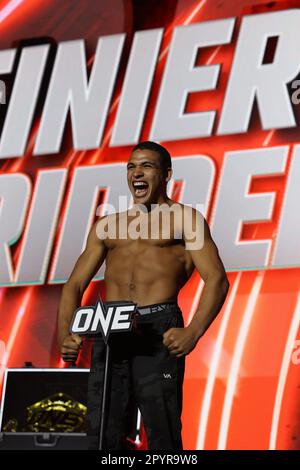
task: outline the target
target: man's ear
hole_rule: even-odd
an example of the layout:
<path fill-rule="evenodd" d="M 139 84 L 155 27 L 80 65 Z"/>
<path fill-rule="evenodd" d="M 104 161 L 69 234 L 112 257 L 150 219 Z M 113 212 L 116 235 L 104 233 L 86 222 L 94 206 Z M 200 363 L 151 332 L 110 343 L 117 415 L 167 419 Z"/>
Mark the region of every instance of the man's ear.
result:
<path fill-rule="evenodd" d="M 171 180 L 173 173 L 173 172 L 172 168 L 168 168 L 166 178 L 166 182 L 169 182 Z"/>

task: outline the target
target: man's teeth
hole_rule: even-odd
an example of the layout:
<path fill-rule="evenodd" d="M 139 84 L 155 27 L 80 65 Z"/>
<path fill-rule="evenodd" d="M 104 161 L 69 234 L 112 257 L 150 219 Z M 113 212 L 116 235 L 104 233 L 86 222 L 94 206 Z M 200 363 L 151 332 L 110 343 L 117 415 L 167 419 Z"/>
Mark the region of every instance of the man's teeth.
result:
<path fill-rule="evenodd" d="M 133 186 L 135 191 L 135 194 L 138 196 L 143 195 L 147 192 L 148 188 L 148 184 L 145 182 L 140 181 L 138 182 L 133 182 Z"/>
<path fill-rule="evenodd" d="M 133 185 L 136 195 L 140 195 L 146 192 L 147 192 L 148 186 L 148 184 L 144 182 L 134 182 Z"/>

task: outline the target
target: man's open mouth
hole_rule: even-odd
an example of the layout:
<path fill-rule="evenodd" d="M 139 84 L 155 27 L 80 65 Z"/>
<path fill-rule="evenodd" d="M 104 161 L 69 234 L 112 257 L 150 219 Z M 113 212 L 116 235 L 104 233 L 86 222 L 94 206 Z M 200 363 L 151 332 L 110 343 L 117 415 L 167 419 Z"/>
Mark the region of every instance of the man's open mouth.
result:
<path fill-rule="evenodd" d="M 131 184 L 133 184 L 134 192 L 136 197 L 143 197 L 147 194 L 148 188 L 149 187 L 147 182 L 143 181 L 136 181 Z"/>

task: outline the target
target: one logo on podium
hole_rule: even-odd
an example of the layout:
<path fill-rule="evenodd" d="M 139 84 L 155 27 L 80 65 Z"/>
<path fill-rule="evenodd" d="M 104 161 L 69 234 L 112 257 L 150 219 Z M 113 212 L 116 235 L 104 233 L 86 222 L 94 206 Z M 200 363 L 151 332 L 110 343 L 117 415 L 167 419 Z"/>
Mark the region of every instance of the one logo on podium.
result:
<path fill-rule="evenodd" d="M 74 313 L 69 332 L 80 335 L 96 335 L 101 333 L 106 344 L 110 333 L 130 331 L 132 327 L 133 318 L 132 318 L 137 306 L 135 303 L 118 301 L 114 302 L 108 302 L 105 306 L 100 299 L 94 306 L 79 307 Z"/>

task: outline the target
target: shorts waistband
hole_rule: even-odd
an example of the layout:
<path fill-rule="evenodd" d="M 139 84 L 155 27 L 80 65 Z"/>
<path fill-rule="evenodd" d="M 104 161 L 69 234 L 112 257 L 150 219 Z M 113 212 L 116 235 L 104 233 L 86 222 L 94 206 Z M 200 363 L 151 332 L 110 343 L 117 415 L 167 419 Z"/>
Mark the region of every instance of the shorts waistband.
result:
<path fill-rule="evenodd" d="M 162 312 L 166 310 L 170 311 L 174 311 L 179 310 L 179 308 L 178 303 L 174 301 L 175 302 L 166 302 L 148 305 L 136 308 L 137 312 L 141 315 L 154 314 L 152 313 Z"/>

